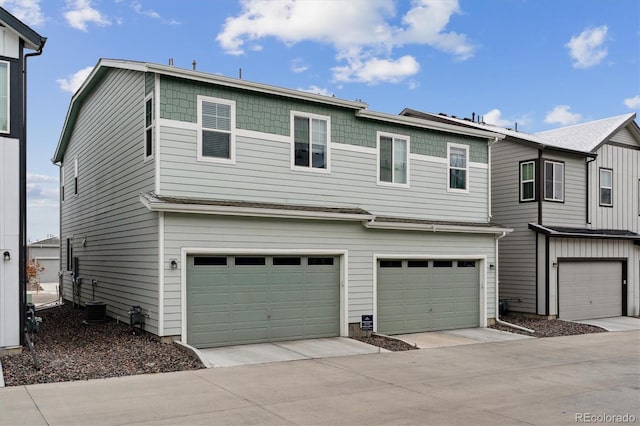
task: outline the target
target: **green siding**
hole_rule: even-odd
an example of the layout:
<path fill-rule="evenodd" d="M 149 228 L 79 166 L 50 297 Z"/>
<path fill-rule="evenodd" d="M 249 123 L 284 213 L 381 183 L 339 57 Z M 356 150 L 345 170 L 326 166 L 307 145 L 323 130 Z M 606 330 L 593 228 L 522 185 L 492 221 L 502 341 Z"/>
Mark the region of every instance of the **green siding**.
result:
<path fill-rule="evenodd" d="M 193 123 L 197 122 L 197 95 L 236 100 L 236 128 L 285 136 L 290 135 L 290 111 L 298 111 L 312 113 L 331 117 L 331 141 L 371 148 L 376 148 L 376 132 L 380 131 L 408 135 L 411 139 L 411 153 L 447 158 L 447 142 L 470 145 L 470 161 L 487 164 L 487 140 L 434 131 L 417 129 L 411 126 L 395 125 L 356 117 L 353 110 L 253 92 L 162 76 L 160 88 L 160 117 L 168 119 Z"/>

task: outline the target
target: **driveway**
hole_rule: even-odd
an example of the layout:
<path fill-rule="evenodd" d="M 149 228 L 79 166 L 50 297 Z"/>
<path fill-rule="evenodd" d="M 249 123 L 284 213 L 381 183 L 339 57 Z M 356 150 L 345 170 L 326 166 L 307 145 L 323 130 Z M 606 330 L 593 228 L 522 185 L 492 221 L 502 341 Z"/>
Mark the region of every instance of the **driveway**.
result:
<path fill-rule="evenodd" d="M 626 317 L 618 317 L 595 319 L 588 320 L 574 321 L 579 323 L 597 326 L 604 329 L 608 331 L 621 331 L 640 330 L 640 320 L 639 318 L 624 316 Z"/>
<path fill-rule="evenodd" d="M 629 331 L 449 346 L 422 350 L 302 360 L 106 379 L 4 388 L 0 390 L 0 425 L 164 425 L 187 424 L 304 425 L 363 425 L 386 424 L 424 425 L 572 425 L 599 421 L 608 424 L 615 419 L 633 423 L 640 419 L 638 388 L 640 381 L 640 332 Z"/>

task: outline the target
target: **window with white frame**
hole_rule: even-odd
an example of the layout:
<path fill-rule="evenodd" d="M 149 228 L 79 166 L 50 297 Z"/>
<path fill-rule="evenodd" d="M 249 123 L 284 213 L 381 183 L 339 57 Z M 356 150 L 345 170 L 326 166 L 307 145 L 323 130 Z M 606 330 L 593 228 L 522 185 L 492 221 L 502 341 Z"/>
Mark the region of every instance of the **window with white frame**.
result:
<path fill-rule="evenodd" d="M 153 154 L 153 135 L 154 113 L 153 97 L 149 96 L 145 102 L 145 157 L 151 157 Z"/>
<path fill-rule="evenodd" d="M 0 132 L 9 132 L 10 130 L 9 122 L 10 114 L 9 79 L 9 62 L 0 61 Z"/>
<path fill-rule="evenodd" d="M 235 102 L 230 100 L 198 96 L 198 123 L 199 127 L 198 136 L 198 160 L 231 162 L 235 162 Z"/>
<path fill-rule="evenodd" d="M 409 137 L 378 132 L 378 182 L 385 183 L 400 184 L 404 185 L 408 184 L 409 172 Z"/>
<path fill-rule="evenodd" d="M 599 175 L 599 197 L 601 206 L 609 207 L 613 206 L 612 190 L 613 190 L 613 169 L 600 168 Z"/>
<path fill-rule="evenodd" d="M 544 199 L 550 201 L 555 201 L 564 202 L 564 163 L 560 162 L 546 160 L 544 163 Z"/>
<path fill-rule="evenodd" d="M 452 144 L 448 144 L 448 174 L 447 178 L 448 182 L 448 190 L 468 192 L 468 182 L 469 148 L 467 145 Z"/>
<path fill-rule="evenodd" d="M 534 201 L 536 197 L 535 194 L 535 161 L 525 161 L 520 163 L 520 201 Z"/>
<path fill-rule="evenodd" d="M 322 170 L 329 170 L 329 145 L 330 123 L 329 117 L 296 112 L 292 112 L 293 138 L 293 166 L 303 168 Z"/>
<path fill-rule="evenodd" d="M 65 178 L 64 167 L 64 163 L 62 163 L 60 167 L 60 196 L 62 203 L 65 199 Z"/>

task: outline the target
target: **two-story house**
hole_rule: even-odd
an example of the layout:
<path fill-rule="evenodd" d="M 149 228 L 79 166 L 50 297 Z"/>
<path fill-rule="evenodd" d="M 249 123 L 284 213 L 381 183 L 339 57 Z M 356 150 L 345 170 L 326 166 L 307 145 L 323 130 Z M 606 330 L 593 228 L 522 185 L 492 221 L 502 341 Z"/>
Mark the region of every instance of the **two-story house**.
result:
<path fill-rule="evenodd" d="M 202 347 L 331 336 L 347 336 L 358 331 L 363 315 L 373 315 L 376 331 L 389 334 L 484 326 L 493 321 L 496 309 L 495 276 L 497 240 L 510 230 L 490 222 L 488 144 L 503 137 L 496 133 L 370 111 L 365 104 L 196 71 L 148 63 L 102 59 L 72 99 L 54 159 L 60 167 L 62 269 L 64 273 L 64 298 L 84 304 L 94 298 L 107 304 L 108 315 L 126 321 L 132 305 L 139 305 L 148 316 L 145 328 L 159 336 L 178 337 L 192 346 Z"/>
<path fill-rule="evenodd" d="M 491 130 L 505 134 L 505 139 L 492 146 L 492 201 L 494 219 L 515 230 L 500 243 L 499 296 L 515 311 L 573 320 L 632 315 L 638 315 L 640 303 L 640 132 L 633 113 L 534 134 L 529 134 L 450 117 L 407 110 L 406 115 L 472 128 Z"/>
<path fill-rule="evenodd" d="M 26 167 L 26 70 L 27 58 L 41 53 L 46 40 L 0 6 L 0 351 L 10 350 L 19 347 L 23 336 L 24 310 L 26 299 Z M 25 48 L 36 52 L 24 54 Z"/>

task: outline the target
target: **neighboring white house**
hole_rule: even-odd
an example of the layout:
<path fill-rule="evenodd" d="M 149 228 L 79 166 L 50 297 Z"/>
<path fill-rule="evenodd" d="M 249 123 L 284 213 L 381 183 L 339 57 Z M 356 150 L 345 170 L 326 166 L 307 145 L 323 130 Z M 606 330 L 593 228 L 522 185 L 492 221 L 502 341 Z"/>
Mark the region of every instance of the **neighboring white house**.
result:
<path fill-rule="evenodd" d="M 16 18 L 0 7 L 0 351 L 19 347 L 21 343 L 24 317 L 23 313 L 26 299 L 26 120 L 24 114 L 26 103 L 24 82 L 26 82 L 26 59 L 24 49 L 36 50 L 38 55 L 44 46 L 46 40 Z"/>
<path fill-rule="evenodd" d="M 497 133 L 369 111 L 365 104 L 169 66 L 129 61 L 101 60 L 73 98 L 53 160 L 61 167 L 61 231 L 64 298 L 70 300 L 77 294 L 82 305 L 94 298 L 107 304 L 108 315 L 126 320 L 132 305 L 139 305 L 148 315 L 145 328 L 160 336 L 176 336 L 197 347 L 329 336 L 346 336 L 359 331 L 362 315 L 373 315 L 375 329 L 388 334 L 482 326 L 492 323 L 496 315 L 496 240 L 510 230 L 490 222 L 489 181 L 489 144 L 503 137 Z"/>
<path fill-rule="evenodd" d="M 38 281 L 42 283 L 49 283 L 58 282 L 60 267 L 60 239 L 57 237 L 50 237 L 45 239 L 34 242 L 28 244 L 27 251 L 27 259 L 31 262 L 33 261 L 37 263 L 41 269 L 38 275 Z"/>
<path fill-rule="evenodd" d="M 501 241 L 499 254 L 500 298 L 506 300 L 512 310 L 571 320 L 628 315 L 638 315 L 640 307 L 640 132 L 634 114 L 626 114 L 539 133 L 533 135 L 445 116 L 408 111 L 407 115 L 478 129 L 493 130 L 507 137 L 492 147 L 492 198 L 494 219 L 515 230 Z"/>

